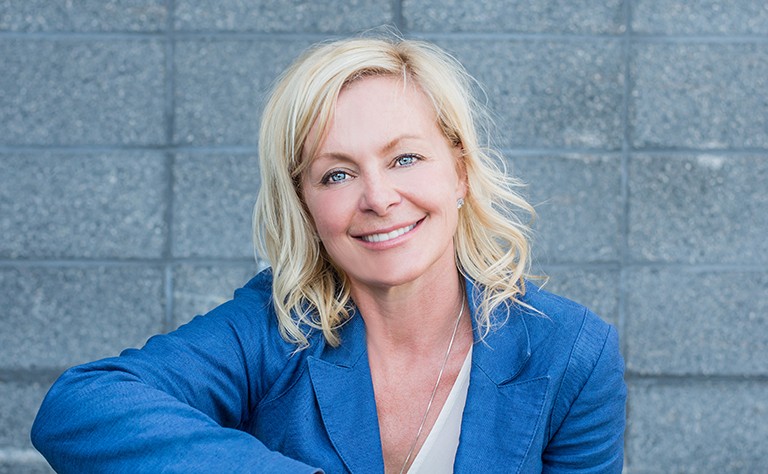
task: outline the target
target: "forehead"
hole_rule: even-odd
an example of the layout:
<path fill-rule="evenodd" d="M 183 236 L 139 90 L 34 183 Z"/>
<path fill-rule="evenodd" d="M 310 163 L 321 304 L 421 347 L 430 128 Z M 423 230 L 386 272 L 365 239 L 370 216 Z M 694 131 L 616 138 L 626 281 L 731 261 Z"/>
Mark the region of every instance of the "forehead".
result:
<path fill-rule="evenodd" d="M 340 92 L 336 104 L 336 111 L 343 109 L 346 104 L 351 102 L 357 105 L 368 102 L 386 103 L 393 106 L 400 105 L 404 102 L 408 103 L 428 106 L 430 115 L 434 115 L 430 102 L 417 81 L 408 75 L 401 76 L 385 75 L 373 75 L 359 78 L 345 85 Z"/>
<path fill-rule="evenodd" d="M 316 149 L 319 154 L 330 148 L 349 145 L 354 146 L 359 142 L 368 142 L 373 145 L 376 141 L 388 140 L 397 135 L 426 136 L 442 135 L 437 124 L 437 113 L 429 98 L 413 80 L 405 80 L 401 77 L 389 76 L 370 76 L 359 79 L 344 87 L 340 93 L 327 123 L 314 123 L 307 141 L 311 143 L 319 138 L 321 142 Z"/>

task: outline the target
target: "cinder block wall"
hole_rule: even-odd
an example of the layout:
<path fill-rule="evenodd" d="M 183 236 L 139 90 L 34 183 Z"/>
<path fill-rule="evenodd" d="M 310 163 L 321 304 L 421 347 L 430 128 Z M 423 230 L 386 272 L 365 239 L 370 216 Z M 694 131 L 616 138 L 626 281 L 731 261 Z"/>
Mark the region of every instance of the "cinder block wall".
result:
<path fill-rule="evenodd" d="M 627 472 L 760 472 L 768 465 L 768 201 L 768 5 L 763 1 L 669 0 L 359 0 L 355 1 L 133 0 L 3 0 L 0 9 L 0 473 L 49 472 L 27 439 L 31 421 L 48 386 L 64 368 L 141 344 L 151 334 L 170 329 L 224 300 L 255 271 L 250 242 L 250 213 L 259 184 L 256 156 L 256 133 L 263 95 L 274 76 L 311 42 L 391 23 L 408 36 L 431 39 L 454 53 L 485 86 L 511 169 L 529 183 L 528 194 L 538 208 L 536 253 L 540 268 L 552 277 L 548 287 L 591 306 L 620 329 L 630 390 L 627 448 Z"/>

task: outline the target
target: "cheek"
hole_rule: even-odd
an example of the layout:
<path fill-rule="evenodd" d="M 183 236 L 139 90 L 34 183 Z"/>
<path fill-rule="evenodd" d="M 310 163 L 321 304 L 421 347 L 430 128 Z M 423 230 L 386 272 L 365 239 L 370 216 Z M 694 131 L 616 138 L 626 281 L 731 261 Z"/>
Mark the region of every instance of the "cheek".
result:
<path fill-rule="evenodd" d="M 342 200 L 320 193 L 314 194 L 310 193 L 307 197 L 307 208 L 314 223 L 315 229 L 319 237 L 327 246 L 332 238 L 340 233 L 345 232 L 346 226 L 344 217 L 347 213 L 340 204 Z"/>
<path fill-rule="evenodd" d="M 328 219 L 324 219 L 325 216 L 321 216 L 321 219 L 316 219 L 315 224 L 318 235 L 321 240 L 327 246 L 332 243 L 333 236 L 337 234 L 339 230 L 336 225 L 333 221 Z"/>
<path fill-rule="evenodd" d="M 440 167 L 431 169 L 427 173 L 414 174 L 408 178 L 407 186 L 411 194 L 415 200 L 435 206 L 442 207 L 451 203 L 455 203 L 456 199 L 462 196 L 462 184 L 455 171 L 451 168 Z"/>

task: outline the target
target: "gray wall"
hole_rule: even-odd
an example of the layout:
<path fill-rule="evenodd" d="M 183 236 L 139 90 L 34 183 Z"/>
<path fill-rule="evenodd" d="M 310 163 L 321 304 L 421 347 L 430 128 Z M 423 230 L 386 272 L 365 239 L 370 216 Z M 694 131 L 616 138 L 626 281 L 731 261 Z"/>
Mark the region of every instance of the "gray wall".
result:
<path fill-rule="evenodd" d="M 30 423 L 49 385 L 66 366 L 117 353 L 122 347 L 139 345 L 151 334 L 169 329 L 224 300 L 258 268 L 251 258 L 250 211 L 259 184 L 255 143 L 261 100 L 271 80 L 303 48 L 314 41 L 392 23 L 407 35 L 433 40 L 454 52 L 486 87 L 511 168 L 530 184 L 527 192 L 540 211 L 536 252 L 540 268 L 552 277 L 548 287 L 589 305 L 619 327 L 627 366 L 629 420 L 626 447 L 628 472 L 757 472 L 768 466 L 768 197 L 768 8 L 764 1 L 666 0 L 289 1 L 135 0 L 0 0 L 0 399 L 0 473 L 48 471 L 27 440 Z"/>

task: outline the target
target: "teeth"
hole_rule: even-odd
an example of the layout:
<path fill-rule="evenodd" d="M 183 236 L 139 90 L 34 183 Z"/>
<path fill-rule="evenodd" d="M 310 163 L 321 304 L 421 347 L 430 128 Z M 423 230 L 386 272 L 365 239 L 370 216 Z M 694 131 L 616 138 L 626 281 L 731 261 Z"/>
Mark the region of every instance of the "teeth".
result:
<path fill-rule="evenodd" d="M 412 230 L 415 226 L 415 224 L 410 225 L 387 233 L 383 233 L 367 235 L 362 237 L 362 240 L 369 242 L 382 242 L 390 240 L 402 235 Z"/>

